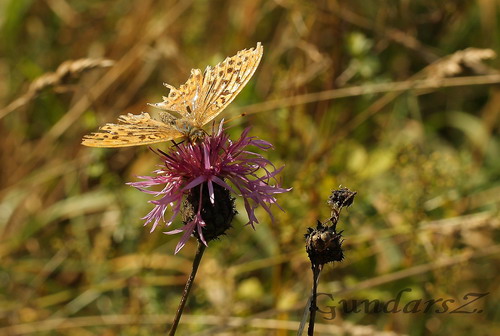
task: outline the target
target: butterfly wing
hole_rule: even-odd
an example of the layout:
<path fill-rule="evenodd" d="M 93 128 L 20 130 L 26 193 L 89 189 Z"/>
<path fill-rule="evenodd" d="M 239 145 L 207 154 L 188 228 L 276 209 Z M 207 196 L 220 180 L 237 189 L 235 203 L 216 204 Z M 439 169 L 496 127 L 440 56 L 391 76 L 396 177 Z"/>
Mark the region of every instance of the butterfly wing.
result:
<path fill-rule="evenodd" d="M 257 69 L 263 54 L 263 48 L 259 41 L 255 48 L 247 49 L 239 51 L 236 55 L 227 58 L 222 62 L 213 67 L 207 67 L 204 73 L 202 86 L 199 97 L 197 97 L 197 107 L 193 114 L 195 126 L 200 127 L 211 121 L 227 107 L 244 87 Z"/>
<path fill-rule="evenodd" d="M 262 58 L 263 46 L 258 42 L 256 47 L 239 51 L 236 55 L 227 58 L 222 62 L 213 67 L 208 66 L 203 74 L 200 69 L 193 69 L 187 81 L 177 89 L 171 85 L 165 84 L 170 90 L 168 97 L 163 97 L 163 102 L 151 105 L 166 111 L 173 111 L 179 113 L 184 123 L 193 126 L 200 128 L 221 113 L 243 88 L 253 75 Z M 109 123 L 102 127 L 97 132 L 84 136 L 82 144 L 91 147 L 121 147 L 151 144 L 171 140 L 186 135 L 176 127 L 177 118 L 164 111 L 161 115 L 164 122 L 152 119 L 147 112 L 140 115 L 127 114 L 119 117 L 120 124 Z"/>
<path fill-rule="evenodd" d="M 164 83 L 165 86 L 170 89 L 170 91 L 167 97 L 163 96 L 163 102 L 150 105 L 163 110 L 174 111 L 178 113 L 187 120 L 193 120 L 193 111 L 197 110 L 198 106 L 197 105 L 203 81 L 203 76 L 200 69 L 192 69 L 191 74 L 187 81 L 177 89 L 169 84 Z"/>
<path fill-rule="evenodd" d="M 152 119 L 148 113 L 143 113 L 139 115 L 134 115 L 129 113 L 128 115 L 122 115 L 117 119 L 123 124 L 117 124 L 109 123 L 100 128 L 99 131 L 83 137 L 82 144 L 91 147 L 123 147 L 149 144 L 168 141 L 183 136 L 183 134 L 172 126 L 160 121 Z"/>

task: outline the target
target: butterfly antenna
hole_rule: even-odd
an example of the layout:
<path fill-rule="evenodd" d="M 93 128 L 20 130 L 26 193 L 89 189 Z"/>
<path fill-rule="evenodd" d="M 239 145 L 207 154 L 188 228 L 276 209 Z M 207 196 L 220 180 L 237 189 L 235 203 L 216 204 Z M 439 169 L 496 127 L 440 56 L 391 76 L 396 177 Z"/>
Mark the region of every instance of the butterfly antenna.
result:
<path fill-rule="evenodd" d="M 224 124 L 228 123 L 241 118 L 246 116 L 247 114 L 245 113 L 241 113 L 243 114 L 239 114 L 239 115 L 229 119 L 225 121 L 224 120 Z"/>

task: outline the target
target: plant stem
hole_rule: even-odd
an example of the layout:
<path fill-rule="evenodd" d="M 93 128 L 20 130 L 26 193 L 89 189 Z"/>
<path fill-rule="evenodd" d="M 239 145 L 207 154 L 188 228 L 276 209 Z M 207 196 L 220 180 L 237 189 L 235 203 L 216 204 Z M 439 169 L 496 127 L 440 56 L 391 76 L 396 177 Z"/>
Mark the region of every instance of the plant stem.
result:
<path fill-rule="evenodd" d="M 304 310 L 300 324 L 298 329 L 297 336 L 302 336 L 307 320 L 307 318 L 309 314 L 310 307 L 313 296 L 314 296 L 315 286 L 313 285 L 311 290 L 311 294 L 308 300 Z M 319 282 L 319 276 L 320 274 L 318 272 L 318 276 L 316 279 L 316 287 Z M 314 279 L 314 275 L 313 273 L 313 277 Z"/>
<path fill-rule="evenodd" d="M 317 303 L 316 305 L 317 299 L 317 290 L 318 280 L 320 273 L 322 269 L 322 265 L 314 264 L 312 265 L 313 275 L 313 288 L 312 292 L 310 308 L 309 307 L 310 313 L 310 317 L 309 321 L 308 334 L 309 336 L 313 336 L 314 334 L 314 327 L 316 311 L 318 310 Z"/>
<path fill-rule="evenodd" d="M 177 311 L 168 335 L 171 336 L 175 335 L 176 330 L 183 312 L 183 310 L 189 294 L 200 263 L 206 246 L 202 243 L 198 242 L 198 248 L 195 257 L 193 261 L 193 265 L 191 273 L 186 283 Z"/>

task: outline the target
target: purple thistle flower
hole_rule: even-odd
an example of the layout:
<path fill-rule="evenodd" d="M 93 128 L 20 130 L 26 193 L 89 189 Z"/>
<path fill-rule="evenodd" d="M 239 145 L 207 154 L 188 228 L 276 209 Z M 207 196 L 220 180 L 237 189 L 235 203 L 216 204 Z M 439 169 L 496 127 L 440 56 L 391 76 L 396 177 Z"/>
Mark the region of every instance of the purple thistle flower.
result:
<path fill-rule="evenodd" d="M 265 151 L 273 147 L 269 142 L 248 136 L 249 128 L 245 129 L 239 139 L 234 142 L 230 140 L 228 135 L 222 131 L 222 121 L 219 129 L 211 135 L 207 135 L 200 143 L 193 144 L 185 142 L 177 146 L 168 154 L 160 150 L 156 150 L 165 162 L 162 168 L 155 171 L 156 176 L 138 176 L 145 181 L 126 183 L 146 193 L 162 197 L 150 202 L 156 205 L 145 218 L 145 225 L 153 221 L 151 232 L 156 228 L 161 220 L 165 221 L 166 226 L 170 226 L 181 210 L 186 195 L 199 197 L 199 201 L 191 202 L 196 208 L 193 215 L 187 220 L 182 228 L 163 233 L 170 234 L 184 232 L 175 250 L 175 254 L 183 247 L 193 233 L 207 246 L 202 229 L 208 225 L 202 217 L 202 204 L 208 204 L 201 199 L 206 194 L 210 204 L 215 206 L 218 197 L 224 197 L 220 190 L 227 190 L 232 193 L 243 198 L 250 225 L 254 228 L 254 224 L 258 222 L 254 210 L 260 205 L 273 217 L 270 208 L 270 204 L 275 204 L 280 208 L 274 195 L 291 190 L 280 187 L 276 177 L 283 167 L 276 169 L 272 163 L 261 155 L 248 150 L 247 146 L 254 146 Z M 169 205 L 172 210 L 172 214 L 168 221 L 164 220 L 164 215 Z M 158 185 L 164 185 L 162 191 L 152 191 L 147 188 Z M 234 209 L 231 215 L 229 222 L 234 214 Z M 228 192 L 226 199 L 230 199 Z"/>

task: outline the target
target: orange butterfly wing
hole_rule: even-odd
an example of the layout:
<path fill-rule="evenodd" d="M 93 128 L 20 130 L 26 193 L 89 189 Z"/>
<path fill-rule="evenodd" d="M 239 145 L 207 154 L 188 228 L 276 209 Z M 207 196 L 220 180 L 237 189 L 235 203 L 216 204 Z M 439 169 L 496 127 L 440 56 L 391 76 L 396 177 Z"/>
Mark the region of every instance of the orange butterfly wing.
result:
<path fill-rule="evenodd" d="M 163 102 L 151 105 L 164 111 L 160 114 L 163 121 L 153 120 L 147 112 L 140 115 L 127 114 L 119 117 L 120 124 L 109 123 L 102 127 L 97 132 L 84 136 L 82 144 L 93 147 L 120 147 L 144 145 L 172 140 L 187 135 L 187 126 L 199 128 L 211 121 L 225 109 L 234 99 L 252 77 L 260 62 L 263 52 L 263 47 L 259 41 L 256 47 L 239 51 L 236 55 L 230 57 L 213 67 L 208 66 L 203 73 L 198 69 L 193 69 L 187 81 L 177 89 L 171 85 L 165 84 L 170 90 L 168 96 L 163 98 Z M 166 111 L 178 112 L 180 118 L 173 115 Z"/>
<path fill-rule="evenodd" d="M 155 143 L 168 141 L 184 135 L 172 126 L 157 120 L 152 119 L 148 113 L 143 113 L 139 115 L 128 114 L 120 116 L 118 120 L 123 124 L 117 124 L 109 123 L 100 128 L 99 131 L 83 137 L 82 145 L 94 147 L 121 147 L 150 144 Z"/>
<path fill-rule="evenodd" d="M 263 46 L 258 42 L 256 48 L 246 49 L 238 52 L 235 56 L 227 58 L 222 62 L 213 67 L 207 67 L 204 73 L 204 77 L 199 106 L 199 112 L 194 115 L 196 125 L 200 127 L 206 124 L 212 120 L 224 110 L 235 98 L 248 82 L 256 70 L 259 64 L 263 54 Z"/>

